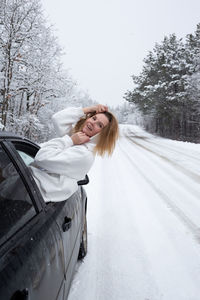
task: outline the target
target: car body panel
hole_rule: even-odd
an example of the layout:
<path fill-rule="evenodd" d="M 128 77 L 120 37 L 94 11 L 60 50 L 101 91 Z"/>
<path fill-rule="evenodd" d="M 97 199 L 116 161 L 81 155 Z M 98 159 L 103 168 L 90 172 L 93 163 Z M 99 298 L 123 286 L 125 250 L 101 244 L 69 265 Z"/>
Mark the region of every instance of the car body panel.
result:
<path fill-rule="evenodd" d="M 0 271 L 0 280 L 1 284 L 0 299 L 9 299 L 14 295 L 16 291 L 21 291 L 26 288 L 28 289 L 29 299 L 46 299 L 55 300 L 60 289 L 61 284 L 64 284 L 64 259 L 63 246 L 59 229 L 54 221 L 56 217 L 54 212 L 49 210 L 47 214 L 42 212 L 37 216 L 38 222 L 34 222 L 32 227 L 27 228 L 27 230 L 21 238 L 14 239 L 12 244 L 8 250 L 1 258 L 4 262 L 1 266 Z"/>
<path fill-rule="evenodd" d="M 26 139 L 7 133 L 0 133 L 0 143 L 14 165 L 24 184 L 29 193 L 35 208 L 35 215 L 11 236 L 0 245 L 0 299 L 24 299 L 41 300 L 45 299 L 52 300 L 61 300 L 66 299 L 69 289 L 78 255 L 83 227 L 83 221 L 86 210 L 86 194 L 82 186 L 79 186 L 78 191 L 65 201 L 53 203 L 54 202 L 45 203 L 35 182 L 27 166 L 29 157 L 34 157 L 39 149 L 38 145 Z M 65 222 L 70 220 L 69 224 Z"/>

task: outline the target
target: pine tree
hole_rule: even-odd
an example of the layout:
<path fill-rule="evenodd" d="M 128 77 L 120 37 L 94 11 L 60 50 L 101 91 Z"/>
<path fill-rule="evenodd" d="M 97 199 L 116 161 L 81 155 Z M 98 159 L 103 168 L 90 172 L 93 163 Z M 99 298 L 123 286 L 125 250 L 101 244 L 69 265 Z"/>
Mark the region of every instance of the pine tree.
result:
<path fill-rule="evenodd" d="M 171 137 L 184 139 L 187 134 L 187 121 L 189 118 L 191 102 L 188 93 L 188 78 L 194 71 L 194 63 L 189 50 L 185 46 L 182 39 L 177 39 L 175 33 L 167 37 L 166 36 L 161 44 L 157 43 L 153 49 L 144 60 L 144 66 L 140 76 L 133 76 L 133 80 L 135 87 L 133 91 L 130 91 L 125 94 L 125 98 L 127 101 L 135 103 L 150 121 L 152 130 L 160 134 Z M 194 42 L 193 36 L 190 40 Z"/>
<path fill-rule="evenodd" d="M 200 24 L 197 24 L 197 26 L 196 30 L 194 34 L 188 34 L 186 37 L 186 43 L 185 47 L 188 54 L 188 63 L 190 64 L 191 68 L 190 73 L 187 77 L 187 84 L 188 102 L 190 107 L 189 112 L 189 117 L 187 121 L 189 134 L 190 136 L 194 137 L 195 140 L 199 140 L 200 132 Z"/>

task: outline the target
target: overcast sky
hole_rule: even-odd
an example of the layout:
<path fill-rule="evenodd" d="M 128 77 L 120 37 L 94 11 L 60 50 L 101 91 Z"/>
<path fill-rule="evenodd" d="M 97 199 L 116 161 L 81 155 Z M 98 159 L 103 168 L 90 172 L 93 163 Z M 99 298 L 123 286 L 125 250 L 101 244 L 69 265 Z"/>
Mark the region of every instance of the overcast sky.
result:
<path fill-rule="evenodd" d="M 156 42 L 161 42 L 164 36 L 175 32 L 178 37 L 183 37 L 189 33 L 194 33 L 197 23 L 200 23 L 200 0 L 42 0 L 44 9 L 49 18 L 50 23 L 57 29 L 56 34 L 59 39 L 60 45 L 64 47 L 66 54 L 63 58 L 64 66 L 69 69 L 72 76 L 84 90 L 88 91 L 92 98 L 100 103 L 103 103 L 114 106 L 124 103 L 123 96 L 128 89 L 132 89 L 132 84 L 131 75 L 137 75 L 142 71 L 143 61 L 149 51 L 152 50 Z"/>

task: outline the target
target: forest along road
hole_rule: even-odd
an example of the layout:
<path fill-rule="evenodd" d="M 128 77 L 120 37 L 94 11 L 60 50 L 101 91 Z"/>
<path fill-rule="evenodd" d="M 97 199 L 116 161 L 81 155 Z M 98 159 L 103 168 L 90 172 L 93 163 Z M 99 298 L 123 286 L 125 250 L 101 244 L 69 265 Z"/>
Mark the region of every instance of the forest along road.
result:
<path fill-rule="evenodd" d="M 169 140 L 153 136 L 133 125 L 122 125 L 121 130 L 121 137 L 118 142 L 115 152 L 111 158 L 97 158 L 89 174 L 90 182 L 86 188 L 88 196 L 88 255 L 77 267 L 69 296 L 69 300 L 153 300 L 200 300 L 200 145 Z"/>

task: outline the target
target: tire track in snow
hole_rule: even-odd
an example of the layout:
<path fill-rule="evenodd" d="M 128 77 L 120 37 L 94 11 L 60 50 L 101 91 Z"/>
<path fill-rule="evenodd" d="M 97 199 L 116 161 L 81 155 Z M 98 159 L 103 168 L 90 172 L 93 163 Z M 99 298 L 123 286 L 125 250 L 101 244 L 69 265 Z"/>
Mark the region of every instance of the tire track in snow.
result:
<path fill-rule="evenodd" d="M 69 299 L 77 300 L 82 299 L 92 300 L 94 299 L 103 300 L 101 299 L 110 300 L 135 299 L 140 300 L 157 299 L 162 299 L 162 296 L 151 273 L 151 269 L 148 260 L 148 256 L 138 235 L 130 200 L 130 185 L 128 191 L 125 185 L 123 191 L 121 187 L 122 182 L 118 172 L 120 170 L 117 163 L 113 164 L 110 160 L 103 159 L 104 165 L 100 166 L 98 158 L 95 163 L 95 170 L 93 169 L 91 173 L 95 173 L 96 180 L 89 186 L 87 191 L 89 203 L 88 204 L 88 231 L 89 243 L 88 254 L 84 260 L 85 264 L 79 265 L 78 273 L 74 279 Z M 112 185 L 107 184 L 112 176 Z M 124 205 L 122 205 L 123 198 L 125 198 Z M 80 275 L 83 280 L 78 280 Z M 78 289 L 82 290 L 80 295 Z M 151 295 L 150 299 L 147 295 Z"/>
<path fill-rule="evenodd" d="M 186 157 L 184 158 L 189 158 L 189 159 L 194 161 L 195 163 L 199 162 L 200 164 L 200 160 L 199 157 L 200 151 L 194 151 L 193 149 L 193 152 L 195 152 L 195 158 L 194 155 L 189 154 L 185 152 L 186 150 L 185 148 L 183 151 L 179 151 L 181 150 L 176 148 L 174 144 L 173 148 L 172 146 L 170 146 L 163 141 L 162 142 L 162 138 L 159 138 L 159 142 L 157 144 L 156 142 L 156 138 L 153 139 L 148 137 L 141 137 L 136 135 L 126 134 L 126 137 L 134 141 L 134 139 L 139 139 L 149 144 L 150 145 L 155 145 L 157 149 L 161 148 L 160 149 L 164 147 L 164 148 L 170 150 L 168 151 L 172 151 L 175 155 L 176 154 Z M 163 139 L 165 140 L 164 137 Z"/>
<path fill-rule="evenodd" d="M 171 210 L 187 227 L 194 236 L 196 240 L 200 243 L 200 228 L 187 216 L 185 212 L 172 201 L 167 194 L 162 191 L 145 173 L 142 169 L 138 167 L 134 160 L 127 151 L 123 148 L 121 144 L 119 144 L 119 150 L 120 148 L 124 155 L 124 157 L 126 157 L 137 170 L 140 175 L 142 175 L 145 180 L 155 191 L 164 201 Z M 147 147 L 142 147 L 143 149 L 148 150 L 150 150 L 145 148 Z M 142 145 L 138 145 L 136 142 L 135 144 L 140 147 Z M 167 158 L 164 159 L 167 161 Z"/>
<path fill-rule="evenodd" d="M 132 139 L 128 136 L 126 136 L 131 142 L 140 147 L 148 151 L 164 160 L 170 164 L 182 173 L 183 173 L 191 178 L 196 182 L 199 184 L 200 184 L 200 175 L 197 174 L 184 167 L 176 162 L 161 154 L 139 143 Z M 143 139 L 142 137 L 141 139 Z M 147 140 L 146 138 L 145 140 Z"/>
<path fill-rule="evenodd" d="M 160 176 L 159 180 L 166 179 L 170 185 L 178 173 L 174 167 L 174 178 L 173 175 L 173 168 L 163 160 L 129 141 L 125 138 L 122 142 L 117 144 L 116 151 L 111 159 L 96 160 L 95 165 L 89 174 L 90 183 L 87 187 L 88 200 L 88 209 L 89 253 L 77 270 L 69 299 L 73 300 L 154 300 L 197 300 L 199 295 L 200 267 L 200 257 L 199 246 L 193 238 L 193 233 L 198 227 L 191 223 L 191 230 L 180 217 L 173 213 L 171 207 L 165 202 L 160 194 L 152 187 L 151 178 L 156 185 L 156 176 Z M 173 188 L 175 192 L 177 183 L 174 182 Z M 158 188 L 163 192 L 158 183 Z M 197 185 L 192 180 L 192 184 Z M 130 159 L 133 159 L 134 165 Z"/>
<path fill-rule="evenodd" d="M 168 160 L 167 154 L 164 156 L 155 154 L 153 151 L 148 151 L 148 149 L 143 147 L 138 143 L 133 142 L 133 141 L 126 137 L 126 141 L 130 146 L 134 146 L 138 149 L 146 150 L 141 152 L 141 153 L 145 153 L 145 157 L 148 155 L 152 155 L 154 156 L 150 157 L 150 161 L 154 160 L 155 164 L 159 167 L 161 172 L 165 170 L 166 168 L 165 172 L 174 177 L 175 173 L 176 175 L 176 182 L 179 182 L 183 187 L 184 188 L 190 189 L 190 193 L 194 195 L 195 197 L 199 199 L 200 193 L 200 186 L 198 181 L 196 182 L 191 176 L 184 172 L 180 169 L 176 167 L 176 162 L 174 159 L 170 160 L 170 157 Z M 163 163 L 162 165 L 162 169 L 161 167 L 158 163 L 157 159 L 161 158 Z M 176 170 L 177 174 L 173 171 Z M 143 140 L 145 139 L 141 138 L 139 138 Z M 196 173 L 194 174 L 198 176 Z M 187 173 L 187 168 L 186 171 Z M 192 190 L 191 188 L 192 185 Z M 199 200 L 198 201 L 200 204 Z"/>

